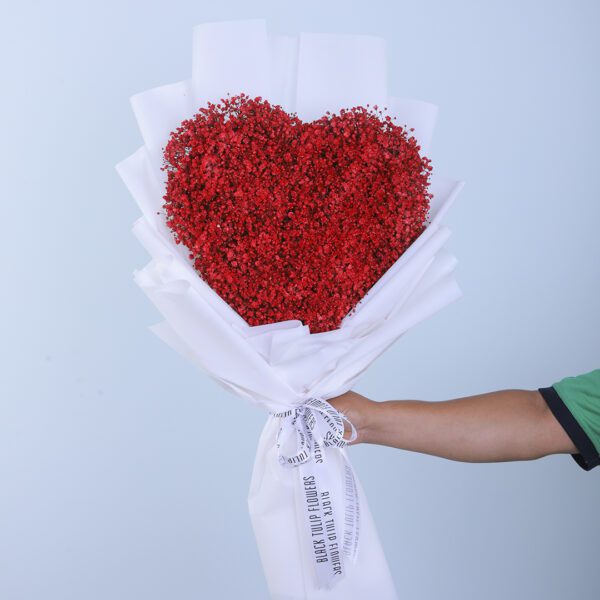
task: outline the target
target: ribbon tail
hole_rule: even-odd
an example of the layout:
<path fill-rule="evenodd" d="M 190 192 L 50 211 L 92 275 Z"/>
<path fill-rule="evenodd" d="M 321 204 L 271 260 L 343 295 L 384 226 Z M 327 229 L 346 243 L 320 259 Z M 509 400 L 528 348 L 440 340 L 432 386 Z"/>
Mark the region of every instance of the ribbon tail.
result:
<path fill-rule="evenodd" d="M 343 550 L 344 556 L 355 563 L 357 558 L 359 537 L 360 535 L 360 506 L 358 488 L 354 468 L 346 453 L 342 450 L 340 454 L 342 458 L 344 469 L 344 519 Z"/>
<path fill-rule="evenodd" d="M 299 469 L 304 511 L 305 532 L 307 536 L 309 550 L 319 588 L 330 588 L 346 576 L 349 563 L 355 563 L 357 558 L 360 527 L 360 507 L 358 487 L 353 466 L 343 450 L 336 448 L 327 449 L 314 440 L 314 452 L 315 460 L 301 465 Z M 340 459 L 340 463 L 331 460 L 325 461 L 325 452 L 334 452 Z M 341 462 L 342 471 L 338 466 Z M 341 473 L 342 481 L 338 480 Z"/>

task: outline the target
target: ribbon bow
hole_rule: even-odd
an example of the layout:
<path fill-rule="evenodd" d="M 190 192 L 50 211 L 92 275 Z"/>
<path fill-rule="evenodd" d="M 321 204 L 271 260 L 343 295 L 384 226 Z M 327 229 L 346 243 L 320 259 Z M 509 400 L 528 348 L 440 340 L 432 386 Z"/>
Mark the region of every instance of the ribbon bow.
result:
<path fill-rule="evenodd" d="M 326 447 L 342 449 L 357 438 L 356 429 L 347 416 L 322 399 L 310 398 L 302 404 L 283 412 L 270 414 L 282 420 L 276 438 L 279 464 L 286 468 L 299 468 L 299 476 L 310 556 L 312 556 L 318 588 L 327 588 L 343 578 L 345 571 L 344 558 L 355 561 L 358 548 L 360 509 L 357 483 L 352 465 L 344 453 L 340 453 L 344 468 L 343 485 L 335 485 L 339 472 L 331 462 L 326 461 Z M 340 505 L 338 498 L 340 486 L 343 490 L 343 523 L 337 515 Z M 344 421 L 350 425 L 351 435 L 348 440 L 344 439 Z M 294 435 L 296 444 L 291 453 L 287 453 L 286 449 Z"/>

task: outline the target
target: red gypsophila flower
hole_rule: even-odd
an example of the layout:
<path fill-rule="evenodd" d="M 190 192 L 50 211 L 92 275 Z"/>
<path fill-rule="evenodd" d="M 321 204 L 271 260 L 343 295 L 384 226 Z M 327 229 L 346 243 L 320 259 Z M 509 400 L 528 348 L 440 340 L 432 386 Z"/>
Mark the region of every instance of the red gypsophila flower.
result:
<path fill-rule="evenodd" d="M 416 138 L 377 107 L 356 107 L 307 123 L 264 100 L 241 94 L 208 105 L 173 131 L 164 152 L 164 169 L 168 173 L 164 207 L 168 224 L 177 242 L 184 244 L 199 275 L 252 326 L 298 318 L 315 333 L 338 328 L 343 318 L 421 233 L 426 225 L 431 197 L 428 188 L 431 168 L 429 159 L 421 156 Z"/>

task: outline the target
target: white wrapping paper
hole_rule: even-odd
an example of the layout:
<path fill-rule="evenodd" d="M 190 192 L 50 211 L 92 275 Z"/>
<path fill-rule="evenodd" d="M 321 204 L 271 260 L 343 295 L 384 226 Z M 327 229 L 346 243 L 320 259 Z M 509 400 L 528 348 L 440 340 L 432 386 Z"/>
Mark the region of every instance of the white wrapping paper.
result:
<path fill-rule="evenodd" d="M 310 398 L 328 399 L 349 390 L 368 366 L 407 330 L 461 296 L 453 275 L 456 260 L 442 249 L 451 232 L 440 222 L 463 184 L 433 173 L 431 219 L 425 231 L 365 296 L 354 313 L 345 318 L 339 330 L 314 334 L 298 320 L 251 327 L 198 276 L 188 259 L 186 249 L 175 244 L 162 210 L 165 176 L 161 170 L 162 152 L 171 131 L 208 101 L 217 101 L 229 93 L 259 95 L 308 121 L 326 112 L 368 103 L 387 107 L 398 124 L 411 126 L 425 153 L 431 139 L 437 110 L 432 104 L 388 96 L 385 48 L 381 39 L 359 35 L 300 34 L 297 38 L 268 34 L 263 20 L 199 24 L 193 32 L 193 66 L 191 79 L 139 93 L 130 99 L 145 144 L 116 167 L 143 214 L 134 224 L 134 233 L 153 259 L 135 275 L 135 280 L 165 318 L 152 330 L 163 340 L 229 390 L 275 414 L 303 404 Z M 398 598 L 360 482 L 355 479 L 360 518 L 357 530 L 358 546 L 354 558 L 344 557 L 344 573 L 330 586 L 320 587 L 307 534 L 305 500 L 301 477 L 302 469 L 281 467 L 275 440 L 283 419 L 270 415 L 260 436 L 248 499 L 250 515 L 272 600 L 325 599 L 361 600 L 369 597 L 385 600 Z M 343 520 L 345 473 L 349 473 L 347 450 L 336 446 L 321 449 L 327 457 L 322 470 L 330 484 L 338 520 Z"/>

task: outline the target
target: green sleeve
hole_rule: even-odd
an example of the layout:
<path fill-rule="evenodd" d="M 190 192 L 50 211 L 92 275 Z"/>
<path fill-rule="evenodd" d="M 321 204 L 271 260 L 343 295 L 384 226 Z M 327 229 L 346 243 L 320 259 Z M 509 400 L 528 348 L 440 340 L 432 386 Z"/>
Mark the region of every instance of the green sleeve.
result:
<path fill-rule="evenodd" d="M 549 388 L 539 388 L 550 408 L 569 436 L 578 450 L 578 454 L 572 456 L 580 466 L 588 470 L 600 464 L 600 369 L 576 376 L 567 377 L 555 383 Z"/>

